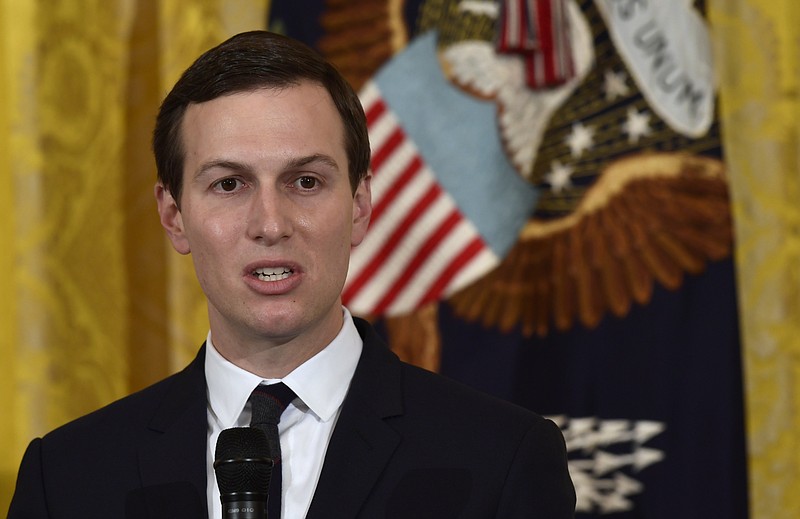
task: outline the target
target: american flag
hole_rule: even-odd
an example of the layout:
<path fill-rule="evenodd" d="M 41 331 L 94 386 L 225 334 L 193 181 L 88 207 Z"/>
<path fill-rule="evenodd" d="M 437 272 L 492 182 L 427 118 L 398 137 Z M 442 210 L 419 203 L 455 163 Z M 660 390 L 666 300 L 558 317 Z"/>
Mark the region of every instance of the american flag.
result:
<path fill-rule="evenodd" d="M 483 239 L 477 229 L 459 209 L 455 201 L 444 189 L 385 101 L 376 83 L 371 81 L 359 93 L 366 113 L 372 151 L 372 184 L 373 210 L 371 224 L 365 240 L 353 250 L 348 277 L 343 292 L 343 302 L 353 313 L 365 315 L 395 315 L 409 312 L 429 302 L 445 298 L 497 265 L 499 260 Z"/>
<path fill-rule="evenodd" d="M 566 0 L 505 0 L 502 4 L 498 30 L 497 49 L 499 53 L 517 53 L 525 56 L 526 73 L 528 85 L 533 88 L 550 87 L 565 83 L 575 75 L 571 46 Z"/>

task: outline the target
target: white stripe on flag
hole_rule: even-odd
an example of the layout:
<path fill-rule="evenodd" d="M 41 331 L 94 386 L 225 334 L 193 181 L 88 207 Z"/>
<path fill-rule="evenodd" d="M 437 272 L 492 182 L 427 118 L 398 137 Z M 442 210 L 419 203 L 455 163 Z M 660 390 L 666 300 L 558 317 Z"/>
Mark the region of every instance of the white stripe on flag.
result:
<path fill-rule="evenodd" d="M 421 299 L 427 292 L 428 287 L 434 284 L 450 264 L 455 256 L 478 236 L 477 230 L 469 221 L 461 220 L 439 243 L 422 268 L 417 270 L 414 276 L 386 311 L 387 316 L 407 312 L 409 308 L 415 308 L 422 303 Z M 467 264 L 466 269 L 471 271 L 470 267 L 477 262 L 479 268 L 487 268 L 487 259 L 491 268 L 498 263 L 498 259 L 488 248 L 484 248 L 474 259 Z M 464 276 L 457 275 L 448 284 L 444 290 L 443 296 L 449 295 L 464 286 L 458 283 Z"/>
<path fill-rule="evenodd" d="M 367 307 L 374 308 L 386 294 L 388 289 L 392 287 L 409 262 L 419 249 L 419 245 L 424 243 L 434 228 L 438 227 L 438 222 L 452 210 L 452 200 L 448 200 L 442 191 L 433 204 L 418 217 L 396 245 L 391 255 L 384 261 L 376 272 L 353 300 L 351 304 L 356 308 Z M 426 262 L 425 268 L 429 267 Z"/>
<path fill-rule="evenodd" d="M 478 253 L 464 268 L 458 271 L 442 294 L 443 299 L 452 295 L 474 281 L 499 265 L 500 259 L 490 248 L 484 247 Z"/>
<path fill-rule="evenodd" d="M 380 117 L 369 125 L 369 139 L 373 153 L 375 153 L 386 144 L 386 142 L 391 135 L 399 127 L 398 122 L 392 113 L 386 109 Z M 370 107 L 375 106 L 370 104 Z"/>
<path fill-rule="evenodd" d="M 372 224 L 366 236 L 360 245 L 353 250 L 348 281 L 363 270 L 372 259 L 376 255 L 387 245 L 386 243 L 408 212 L 431 187 L 435 183 L 432 175 L 421 172 L 413 180 L 388 208 L 384 214 Z M 378 185 L 380 175 L 376 175 L 374 182 Z M 373 200 L 373 207 L 377 202 Z"/>
<path fill-rule="evenodd" d="M 368 111 L 369 107 L 379 101 L 382 101 L 380 91 L 375 83 L 369 80 L 362 88 L 359 92 L 358 95 L 365 112 Z"/>
<path fill-rule="evenodd" d="M 373 173 L 372 188 L 374 217 L 364 241 L 353 250 L 348 277 L 344 288 L 345 303 L 356 314 L 397 313 L 413 311 L 425 297 L 439 299 L 442 293 L 451 293 L 499 262 L 483 241 L 475 226 L 464 218 L 453 199 L 438 183 L 433 172 L 425 164 L 416 146 L 405 134 L 396 116 L 384 103 L 377 85 L 370 81 L 361 92 L 361 99 L 368 116 L 371 146 L 373 150 Z"/>
<path fill-rule="evenodd" d="M 381 200 L 390 193 L 387 191 L 392 188 L 396 179 L 400 176 L 417 156 L 417 152 L 416 148 L 411 141 L 405 139 L 383 163 L 380 169 L 374 173 L 374 177 L 372 185 L 373 206 L 376 200 Z M 377 179 L 378 175 L 382 178 Z"/>

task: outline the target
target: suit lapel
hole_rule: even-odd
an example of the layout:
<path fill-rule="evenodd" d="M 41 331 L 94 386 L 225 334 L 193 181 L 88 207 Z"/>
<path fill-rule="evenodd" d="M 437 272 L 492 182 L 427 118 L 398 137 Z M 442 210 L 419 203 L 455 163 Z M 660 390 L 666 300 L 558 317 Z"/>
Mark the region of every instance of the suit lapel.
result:
<path fill-rule="evenodd" d="M 193 362 L 175 377 L 149 424 L 152 437 L 139 451 L 140 468 L 144 494 L 152 517 L 174 516 L 180 510 L 179 517 L 197 516 L 199 512 L 207 517 L 206 479 L 207 415 L 205 374 L 204 369 L 205 347 L 203 347 Z M 165 510 L 164 499 L 167 495 L 174 502 L 183 504 L 169 504 Z M 159 511 L 152 510 L 153 506 L 162 507 Z"/>
<path fill-rule="evenodd" d="M 399 433 L 387 424 L 385 418 L 402 415 L 400 362 L 366 322 L 356 319 L 356 324 L 364 341 L 364 348 L 328 448 L 319 481 L 306 519 L 350 519 L 356 517 L 401 440 Z M 175 378 L 148 426 L 153 436 L 140 450 L 139 457 L 144 497 L 151 517 L 187 517 L 208 516 L 206 494 L 207 419 L 206 386 L 204 368 L 205 348 L 202 348 L 193 362 Z M 173 502 L 167 503 L 164 498 L 171 498 Z"/>
<path fill-rule="evenodd" d="M 389 460 L 401 439 L 399 434 L 386 423 L 386 418 L 402 414 L 402 400 L 399 362 L 366 322 L 356 319 L 356 324 L 364 341 L 364 347 L 327 451 L 320 478 L 306 519 L 318 519 L 355 518 Z"/>

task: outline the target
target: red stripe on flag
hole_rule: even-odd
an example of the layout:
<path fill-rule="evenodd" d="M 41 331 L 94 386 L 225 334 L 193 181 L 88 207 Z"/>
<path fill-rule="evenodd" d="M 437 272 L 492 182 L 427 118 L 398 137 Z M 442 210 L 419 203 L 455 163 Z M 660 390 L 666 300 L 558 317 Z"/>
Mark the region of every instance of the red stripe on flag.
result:
<path fill-rule="evenodd" d="M 408 211 L 405 217 L 387 240 L 384 246 L 373 256 L 371 260 L 346 288 L 343 294 L 343 301 L 348 301 L 356 295 L 376 272 L 384 261 L 388 258 L 400 242 L 402 238 L 417 219 L 423 215 L 425 211 L 443 192 L 441 187 L 437 184 L 432 184 L 430 188 L 420 200 Z"/>
<path fill-rule="evenodd" d="M 414 278 L 414 274 L 419 268 L 430 256 L 440 243 L 453 229 L 462 219 L 461 215 L 457 209 L 453 210 L 425 242 L 385 294 L 383 298 L 376 304 L 374 312 L 379 315 L 383 313 L 402 291 Z"/>
<path fill-rule="evenodd" d="M 485 245 L 482 239 L 478 236 L 473 239 L 451 263 L 438 278 L 418 304 L 417 307 L 433 301 L 438 300 L 441 295 L 454 276 L 482 250 L 484 249 Z"/>
<path fill-rule="evenodd" d="M 373 173 L 377 174 L 384 162 L 397 148 L 405 139 L 405 135 L 403 131 L 399 126 L 392 133 L 382 146 L 373 153 L 371 161 L 371 166 Z"/>
<path fill-rule="evenodd" d="M 539 44 L 541 52 L 552 52 L 553 48 L 553 23 L 551 11 L 551 0 L 537 0 L 535 9 L 536 9 L 535 19 L 533 21 L 537 26 L 539 37 Z"/>
<path fill-rule="evenodd" d="M 422 161 L 419 156 L 415 156 L 412 160 L 398 177 L 394 179 L 392 185 L 387 188 L 383 196 L 373 207 L 371 218 L 369 226 L 372 227 L 375 222 L 378 221 L 389 205 L 396 200 L 406 186 L 416 175 L 422 167 Z"/>
<path fill-rule="evenodd" d="M 525 63 L 527 84 L 533 88 L 549 87 L 561 84 L 574 76 L 569 35 L 569 17 L 566 0 L 504 0 L 501 6 L 501 14 L 498 21 L 498 30 L 499 36 L 496 48 L 500 53 L 519 54 Z M 519 34 L 513 34 L 514 27 L 519 30 Z"/>
<path fill-rule="evenodd" d="M 498 40 L 498 49 L 502 51 L 507 49 L 511 46 L 510 42 L 509 25 L 506 20 L 508 15 L 507 14 L 508 6 L 504 3 L 501 8 L 500 25 L 500 36 Z"/>
<path fill-rule="evenodd" d="M 516 11 L 518 15 L 517 19 L 518 23 L 517 31 L 518 37 L 516 44 L 524 47 L 528 38 L 527 24 L 526 17 L 519 14 L 524 12 L 524 8 L 525 0 L 517 0 L 517 4 Z"/>
<path fill-rule="evenodd" d="M 540 51 L 539 54 L 543 59 L 544 69 L 544 77 L 540 83 L 544 86 L 552 84 L 558 79 L 554 66 L 555 55 L 554 57 L 553 22 L 551 12 L 551 0 L 537 0 L 536 5 L 537 11 L 536 20 L 539 36 Z"/>
<path fill-rule="evenodd" d="M 367 126 L 371 126 L 377 120 L 386 112 L 387 108 L 386 104 L 382 99 L 378 99 L 366 110 L 365 114 L 367 122 Z"/>

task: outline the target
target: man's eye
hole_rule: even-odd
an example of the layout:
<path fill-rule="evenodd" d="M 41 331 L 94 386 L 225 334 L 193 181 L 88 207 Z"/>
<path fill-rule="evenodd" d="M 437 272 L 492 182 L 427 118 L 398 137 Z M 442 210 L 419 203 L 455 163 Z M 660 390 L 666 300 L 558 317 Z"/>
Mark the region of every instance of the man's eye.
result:
<path fill-rule="evenodd" d="M 317 184 L 317 179 L 313 177 L 300 177 L 297 182 L 298 186 L 304 189 L 313 189 Z"/>
<path fill-rule="evenodd" d="M 239 184 L 238 180 L 231 178 L 226 178 L 219 181 L 217 185 L 222 191 L 229 192 L 235 191 Z"/>

